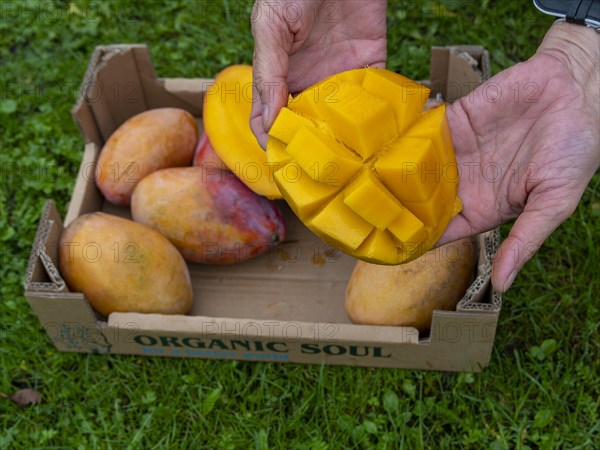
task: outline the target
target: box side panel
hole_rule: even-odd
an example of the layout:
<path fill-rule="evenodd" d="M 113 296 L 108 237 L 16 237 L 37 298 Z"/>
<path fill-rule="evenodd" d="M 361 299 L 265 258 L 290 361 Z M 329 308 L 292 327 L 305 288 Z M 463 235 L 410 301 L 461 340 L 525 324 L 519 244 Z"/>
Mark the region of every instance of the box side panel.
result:
<path fill-rule="evenodd" d="M 75 293 L 47 294 L 38 292 L 26 291 L 25 296 L 56 348 L 60 351 L 86 352 L 91 351 L 86 343 L 93 335 L 97 334 L 98 325 L 96 316 L 82 294 Z"/>
<path fill-rule="evenodd" d="M 156 75 L 147 49 L 135 49 L 134 53 L 142 85 L 149 108 L 174 107 L 185 109 L 196 117 L 200 117 L 202 113 L 204 93 L 210 86 L 214 80 L 206 79 L 159 78 Z"/>
<path fill-rule="evenodd" d="M 132 53 L 135 59 L 141 85 L 147 104 L 148 109 L 167 107 L 175 107 L 185 109 L 193 115 L 199 118 L 202 114 L 203 98 L 203 93 L 212 84 L 212 80 L 204 79 L 164 79 L 158 78 L 153 67 L 148 49 L 145 47 L 132 49 Z"/>
<path fill-rule="evenodd" d="M 92 110 L 87 101 L 81 101 L 72 109 L 71 113 L 80 130 L 85 142 L 88 143 L 94 143 L 99 146 L 101 146 L 103 141 L 99 128 Z M 91 86 L 89 89 L 93 89 Z"/>
<path fill-rule="evenodd" d="M 478 62 L 467 52 L 450 53 L 446 89 L 446 100 L 451 103 L 467 95 L 483 82 L 483 76 L 478 66 Z"/>
<path fill-rule="evenodd" d="M 488 364 L 497 321 L 497 314 L 470 314 L 450 313 L 437 315 L 431 337 L 427 342 L 415 343 L 417 331 L 408 327 L 378 327 L 332 324 L 306 324 L 295 322 L 254 321 L 193 317 L 185 317 L 186 326 L 176 330 L 181 325 L 174 316 L 170 325 L 164 323 L 164 317 L 158 316 L 114 313 L 109 319 L 109 325 L 103 330 L 111 344 L 111 353 L 134 354 L 154 356 L 188 357 L 208 359 L 234 359 L 250 361 L 268 361 L 416 369 L 458 371 L 479 371 Z"/>
<path fill-rule="evenodd" d="M 96 164 L 100 150 L 100 147 L 96 144 L 92 142 L 86 144 L 83 156 L 65 220 L 65 227 L 78 217 L 84 214 L 100 210 L 103 203 L 103 198 L 95 183 L 95 172 L 97 168 Z"/>
<path fill-rule="evenodd" d="M 104 56 L 103 60 L 97 70 L 94 83 L 97 88 L 97 97 L 87 99 L 96 120 L 102 139 L 106 141 L 116 128 L 129 118 L 148 109 L 136 64 L 132 51 L 128 50 L 112 52 Z"/>
<path fill-rule="evenodd" d="M 441 92 L 444 98 L 446 98 L 447 92 L 446 88 L 447 84 L 448 68 L 448 63 L 450 52 L 447 47 L 432 47 L 430 61 L 430 69 L 429 86 L 433 92 Z"/>
<path fill-rule="evenodd" d="M 365 341 L 395 343 L 411 343 L 416 344 L 418 340 L 418 331 L 412 327 L 358 325 L 323 322 L 314 323 L 298 321 L 241 319 L 207 316 L 166 315 L 156 314 L 125 313 L 112 313 L 108 318 L 107 327 L 122 328 L 125 324 L 128 329 L 147 330 L 154 330 L 164 332 L 199 334 L 209 336 L 214 335 L 222 338 L 237 339 L 241 336 L 254 339 L 265 338 L 283 340 L 307 339 L 320 340 L 333 340 L 349 342 L 360 342 Z"/>
<path fill-rule="evenodd" d="M 78 93 L 78 97 L 71 111 L 72 116 L 79 127 L 81 133 L 86 143 L 89 142 L 94 142 L 98 145 L 102 145 L 102 138 L 97 124 L 91 108 L 88 102 L 89 98 L 96 100 L 99 94 L 98 88 L 95 84 L 95 73 L 107 47 L 101 46 L 97 46 L 92 55 Z"/>
<path fill-rule="evenodd" d="M 92 57 L 80 90 L 80 95 L 71 113 L 78 124 L 87 143 L 92 142 L 101 147 L 118 126 L 131 117 L 146 110 L 161 107 L 175 107 L 185 109 L 197 117 L 201 116 L 202 111 L 203 91 L 209 87 L 213 80 L 199 79 L 162 79 L 158 78 L 152 65 L 148 48 L 144 45 L 130 45 L 98 46 Z"/>
<path fill-rule="evenodd" d="M 431 330 L 428 340 L 431 346 L 428 362 L 433 364 L 432 368 L 444 370 L 478 371 L 489 364 L 499 316 L 499 311 L 484 312 L 480 311 L 457 312 L 453 311 L 434 311 Z"/>
<path fill-rule="evenodd" d="M 490 77 L 489 54 L 482 46 L 462 45 L 464 46 L 432 47 L 430 73 L 431 88 L 442 91 L 444 99 L 450 103 L 469 94 L 480 84 Z"/>

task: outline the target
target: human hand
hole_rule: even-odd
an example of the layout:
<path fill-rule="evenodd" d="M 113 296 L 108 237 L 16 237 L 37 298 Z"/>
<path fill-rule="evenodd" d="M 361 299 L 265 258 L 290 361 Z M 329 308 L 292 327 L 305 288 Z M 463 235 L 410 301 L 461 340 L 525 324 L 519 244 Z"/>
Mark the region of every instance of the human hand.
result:
<path fill-rule="evenodd" d="M 325 0 L 306 1 L 292 0 L 257 0 L 254 5 L 252 27 L 255 44 L 253 67 L 253 101 L 250 125 L 261 146 L 266 148 L 267 132 L 279 111 L 288 101 L 288 94 L 299 92 L 332 74 L 364 66 L 385 67 L 386 55 L 386 0 L 345 0 L 341 1 Z"/>
<path fill-rule="evenodd" d="M 446 108 L 461 178 L 458 192 L 463 202 L 463 211 L 451 221 L 438 245 L 491 229 L 511 219 L 516 218 L 508 237 L 501 245 L 493 262 L 492 283 L 502 293 L 509 288 L 517 273 L 539 248 L 545 239 L 573 213 L 588 183 L 600 164 L 600 35 L 591 28 L 559 22 L 552 26 L 533 57 L 498 74 L 472 93 Z"/>

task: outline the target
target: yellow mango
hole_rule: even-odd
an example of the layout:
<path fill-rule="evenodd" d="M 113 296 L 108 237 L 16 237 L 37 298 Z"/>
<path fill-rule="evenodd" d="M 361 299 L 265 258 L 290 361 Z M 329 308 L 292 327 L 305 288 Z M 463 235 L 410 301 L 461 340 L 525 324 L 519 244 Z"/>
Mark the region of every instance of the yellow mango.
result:
<path fill-rule="evenodd" d="M 83 293 L 94 309 L 106 317 L 113 312 L 130 312 L 172 314 L 187 314 L 191 308 L 193 292 L 188 268 L 182 256 L 169 240 L 157 231 L 145 225 L 101 212 L 96 212 L 79 216 L 61 234 L 58 256 L 60 271 L 71 291 Z"/>
<path fill-rule="evenodd" d="M 421 332 L 426 332 L 430 329 L 433 310 L 455 310 L 457 304 L 464 295 L 471 281 L 475 267 L 474 249 L 470 239 L 464 239 L 437 248 L 404 265 L 394 266 L 384 266 L 358 261 L 348 284 L 345 299 L 345 309 L 352 322 L 357 324 L 413 326 Z"/>
<path fill-rule="evenodd" d="M 234 65 L 226 68 L 217 75 L 213 83 L 205 93 L 203 111 L 203 121 L 207 135 L 217 154 L 229 169 L 248 187 L 254 192 L 271 199 L 282 198 L 279 190 L 273 179 L 272 172 L 265 153 L 258 143 L 250 128 L 249 122 L 252 104 L 252 67 L 248 65 Z"/>
<path fill-rule="evenodd" d="M 286 145 L 281 141 L 275 138 L 270 138 L 267 143 L 266 152 L 267 163 L 272 173 L 282 167 L 289 162 L 292 158 L 285 150 Z"/>
<path fill-rule="evenodd" d="M 362 260 L 367 261 L 385 258 L 391 260 L 398 259 L 398 253 L 402 249 L 397 248 L 389 233 L 375 229 L 371 233 L 353 253 L 358 258 Z"/>
<path fill-rule="evenodd" d="M 349 71 L 329 77 L 290 100 L 287 108 L 283 108 L 273 124 L 267 148 L 268 161 L 273 162 L 274 178 L 283 196 L 301 220 L 317 235 L 354 257 L 378 264 L 400 264 L 416 258 L 432 247 L 440 238 L 452 217 L 460 212 L 462 205 L 457 195 L 459 178 L 444 105 L 423 113 L 429 89 L 407 78 L 384 69 L 366 68 Z"/>
<path fill-rule="evenodd" d="M 135 189 L 131 201 L 131 212 L 134 220 L 160 232 L 180 251 L 186 261 L 197 263 L 220 264 L 232 264 L 252 259 L 264 253 L 283 240 L 285 235 L 285 224 L 276 203 L 254 193 L 229 171 L 216 171 L 201 166 L 159 170 L 144 178 Z"/>
<path fill-rule="evenodd" d="M 441 180 L 440 164 L 433 149 L 432 139 L 400 138 L 394 142 L 389 150 L 375 162 L 375 168 L 385 184 L 400 201 L 427 201 L 438 186 Z M 409 182 L 411 189 L 406 189 Z"/>

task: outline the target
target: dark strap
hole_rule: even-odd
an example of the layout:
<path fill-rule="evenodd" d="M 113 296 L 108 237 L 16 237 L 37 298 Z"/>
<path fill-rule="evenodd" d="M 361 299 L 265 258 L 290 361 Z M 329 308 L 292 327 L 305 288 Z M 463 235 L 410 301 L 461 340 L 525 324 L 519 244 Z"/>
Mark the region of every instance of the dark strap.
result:
<path fill-rule="evenodd" d="M 571 1 L 570 5 L 565 18 L 567 22 L 579 24 L 584 25 L 586 17 L 587 17 L 593 3 L 593 0 L 578 0 L 576 1 Z"/>
<path fill-rule="evenodd" d="M 564 17 L 567 22 L 585 25 L 586 18 L 600 21 L 600 0 L 534 0 L 534 2 L 538 8 L 547 13 L 550 14 Z"/>

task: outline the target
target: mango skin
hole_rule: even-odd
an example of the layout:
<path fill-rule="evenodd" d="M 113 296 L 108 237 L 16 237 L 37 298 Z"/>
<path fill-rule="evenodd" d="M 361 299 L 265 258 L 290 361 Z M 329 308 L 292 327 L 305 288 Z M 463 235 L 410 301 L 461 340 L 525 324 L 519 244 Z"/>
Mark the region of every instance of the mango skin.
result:
<path fill-rule="evenodd" d="M 204 97 L 203 114 L 203 121 L 206 132 L 216 152 L 230 170 L 247 186 L 254 192 L 270 199 L 281 199 L 281 194 L 273 178 L 273 168 L 267 161 L 265 152 L 260 146 L 251 130 L 249 122 L 252 105 L 252 67 L 248 65 L 233 65 L 225 68 L 216 75 L 214 82 L 207 90 Z"/>
<path fill-rule="evenodd" d="M 59 250 L 59 263 L 60 271 L 71 291 L 83 293 L 95 310 L 106 317 L 113 312 L 129 312 L 175 314 L 187 314 L 192 306 L 192 287 L 187 265 L 178 251 L 168 240 L 153 229 L 126 219 L 99 212 L 81 215 L 67 227 L 61 236 Z"/>
<path fill-rule="evenodd" d="M 160 108 L 143 112 L 131 118 L 124 123 L 109 137 L 99 156 L 96 172 L 96 184 L 105 198 L 114 205 L 125 206 L 130 205 L 130 197 L 137 183 L 145 176 L 154 171 L 164 168 L 190 165 L 198 138 L 198 126 L 193 116 L 186 111 L 176 108 Z"/>
<path fill-rule="evenodd" d="M 217 264 L 231 264 L 255 258 L 283 240 L 286 232 L 283 218 L 279 209 L 275 203 L 252 192 L 232 172 L 208 170 L 202 167 L 164 169 L 150 174 L 140 182 L 133 193 L 131 207 L 134 220 L 154 228 L 166 237 L 179 249 L 186 260 L 190 262 Z"/>
<path fill-rule="evenodd" d="M 207 134 L 203 132 L 198 142 L 198 144 L 194 153 L 193 164 L 195 166 L 204 166 L 208 171 L 221 170 L 229 170 L 225 164 L 217 154 L 208 138 Z"/>
<path fill-rule="evenodd" d="M 347 287 L 345 301 L 345 309 L 352 322 L 358 324 L 412 326 L 425 333 L 430 329 L 433 310 L 454 310 L 470 285 L 475 263 L 473 243 L 467 238 L 437 248 L 406 264 L 394 266 L 379 265 L 358 261 Z"/>

